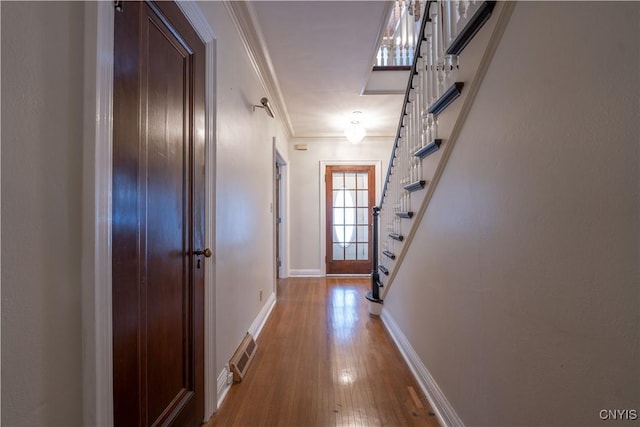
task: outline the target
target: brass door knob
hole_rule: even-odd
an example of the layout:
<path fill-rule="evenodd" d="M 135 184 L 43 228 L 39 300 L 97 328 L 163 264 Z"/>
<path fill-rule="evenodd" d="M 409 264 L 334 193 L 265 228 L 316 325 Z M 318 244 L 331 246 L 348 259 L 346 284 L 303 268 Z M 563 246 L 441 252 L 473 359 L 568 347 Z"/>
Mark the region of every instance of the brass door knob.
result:
<path fill-rule="evenodd" d="M 197 250 L 192 253 L 195 255 L 203 255 L 207 258 L 211 257 L 212 256 L 212 252 L 210 248 L 206 248 L 203 250 Z"/>

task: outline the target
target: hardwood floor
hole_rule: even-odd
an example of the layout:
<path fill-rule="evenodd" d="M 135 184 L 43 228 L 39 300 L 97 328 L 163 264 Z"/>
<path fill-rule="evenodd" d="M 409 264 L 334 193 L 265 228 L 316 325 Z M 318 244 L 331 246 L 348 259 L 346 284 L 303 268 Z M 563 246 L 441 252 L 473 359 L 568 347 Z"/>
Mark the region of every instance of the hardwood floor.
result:
<path fill-rule="evenodd" d="M 220 409 L 206 426 L 259 426 L 308 427 L 439 426 L 437 420 L 396 347 L 379 318 L 369 317 L 364 296 L 369 286 L 369 279 L 333 278 L 290 278 L 278 282 L 278 302 L 257 341 L 258 350 L 244 380 L 232 387 Z"/>

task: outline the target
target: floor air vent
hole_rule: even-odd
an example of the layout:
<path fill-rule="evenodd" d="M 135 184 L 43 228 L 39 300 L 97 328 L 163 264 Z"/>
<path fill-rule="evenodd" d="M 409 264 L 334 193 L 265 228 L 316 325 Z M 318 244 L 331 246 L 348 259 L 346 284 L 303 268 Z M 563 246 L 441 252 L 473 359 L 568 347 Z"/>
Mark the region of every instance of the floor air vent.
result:
<path fill-rule="evenodd" d="M 242 381 L 243 377 L 244 377 L 257 349 L 257 345 L 251 334 L 247 333 L 230 361 L 230 366 L 233 373 L 233 378 L 235 383 Z"/>

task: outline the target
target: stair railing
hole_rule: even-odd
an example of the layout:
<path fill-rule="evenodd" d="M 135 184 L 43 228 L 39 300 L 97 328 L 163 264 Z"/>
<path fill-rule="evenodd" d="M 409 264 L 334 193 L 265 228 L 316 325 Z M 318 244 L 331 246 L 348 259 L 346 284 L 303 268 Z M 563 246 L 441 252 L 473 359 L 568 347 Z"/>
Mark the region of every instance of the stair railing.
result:
<path fill-rule="evenodd" d="M 385 228 L 386 233 L 374 232 L 374 272 L 372 276 L 372 289 L 366 297 L 372 302 L 381 303 L 380 288 L 386 285 L 384 277 L 389 275 L 401 250 L 405 236 L 413 225 L 411 221 L 414 215 L 411 193 L 424 189 L 427 184 L 423 168 L 423 160 L 438 150 L 443 143 L 438 134 L 438 117 L 461 93 L 465 83 L 458 81 L 459 69 L 458 56 L 492 14 L 496 1 L 431 1 L 426 2 L 418 35 L 416 49 L 417 54 L 413 60 L 400 118 L 379 206 L 374 209 L 374 228 Z"/>
<path fill-rule="evenodd" d="M 375 68 L 402 67 L 410 67 L 413 61 L 418 32 L 421 25 L 421 20 L 422 12 L 427 0 L 396 0 L 391 11 L 381 42 L 376 58 Z"/>

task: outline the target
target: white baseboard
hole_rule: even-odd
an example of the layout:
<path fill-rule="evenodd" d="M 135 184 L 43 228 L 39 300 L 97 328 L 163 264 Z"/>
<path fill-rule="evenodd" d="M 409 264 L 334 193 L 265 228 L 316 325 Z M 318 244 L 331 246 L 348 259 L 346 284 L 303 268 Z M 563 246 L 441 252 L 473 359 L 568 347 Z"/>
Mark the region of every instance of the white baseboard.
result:
<path fill-rule="evenodd" d="M 271 293 L 269 297 L 264 305 L 253 322 L 250 326 L 248 331 L 253 337 L 256 341 L 262 329 L 274 307 L 276 302 L 276 298 L 275 293 Z"/>
<path fill-rule="evenodd" d="M 396 344 L 423 392 L 432 406 L 441 425 L 445 427 L 464 427 L 463 423 L 421 360 L 396 322 L 384 307 L 381 316 L 383 322 Z"/>
<path fill-rule="evenodd" d="M 295 270 L 293 269 L 289 271 L 289 277 L 324 277 L 324 276 L 321 271 L 322 270 L 305 269 Z"/>
<path fill-rule="evenodd" d="M 275 293 L 272 293 L 249 328 L 248 332 L 256 339 L 259 335 L 262 329 L 273 309 L 275 307 L 276 299 Z M 218 376 L 217 381 L 217 408 L 219 409 L 231 388 L 232 384 L 228 382 L 229 375 L 231 371 L 227 363 Z"/>
<path fill-rule="evenodd" d="M 227 395 L 230 390 L 232 384 L 228 384 L 228 379 L 230 371 L 228 363 L 226 365 L 218 376 L 217 381 L 217 408 L 219 409 Z"/>

